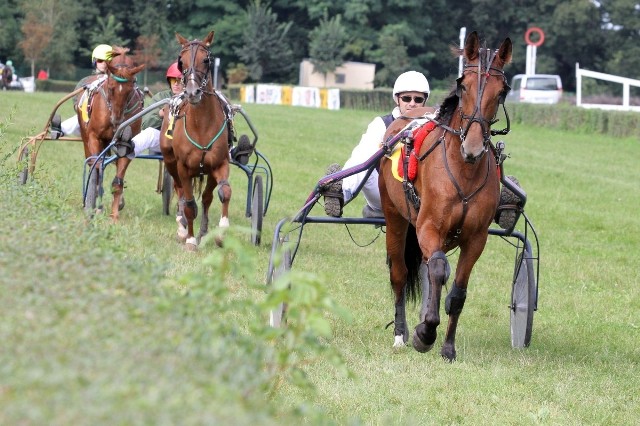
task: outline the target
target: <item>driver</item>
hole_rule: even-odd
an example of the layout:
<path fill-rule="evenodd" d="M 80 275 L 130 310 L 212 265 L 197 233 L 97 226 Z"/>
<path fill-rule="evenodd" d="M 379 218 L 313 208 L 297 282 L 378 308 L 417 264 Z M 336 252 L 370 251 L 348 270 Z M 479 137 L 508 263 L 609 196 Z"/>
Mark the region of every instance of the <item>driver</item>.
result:
<path fill-rule="evenodd" d="M 88 84 L 92 80 L 107 73 L 107 62 L 111 61 L 112 46 L 105 44 L 100 44 L 94 48 L 91 59 L 94 70 L 92 74 L 81 79 L 76 85 L 75 90 Z M 52 118 L 50 137 L 52 139 L 57 139 L 66 135 L 74 135 L 76 136 L 80 134 L 80 129 L 77 114 L 61 122 L 61 118 L 58 113 Z"/>
<path fill-rule="evenodd" d="M 392 94 L 395 106 L 390 114 L 374 118 L 368 126 L 359 143 L 353 150 L 349 159 L 344 163 L 344 168 L 352 167 L 363 163 L 371 157 L 381 146 L 386 129 L 394 120 L 408 111 L 425 105 L 430 93 L 430 87 L 426 77 L 418 71 L 407 71 L 396 78 Z M 354 193 L 365 177 L 367 170 L 344 178 L 343 182 L 339 181 L 327 186 L 327 190 L 324 194 L 325 211 L 329 216 L 338 217 L 342 216 L 342 207 L 352 199 Z M 366 202 L 362 212 L 364 217 L 383 217 L 378 182 L 378 171 L 374 169 L 362 189 Z M 338 164 L 333 164 L 327 169 L 327 175 L 342 170 Z"/>

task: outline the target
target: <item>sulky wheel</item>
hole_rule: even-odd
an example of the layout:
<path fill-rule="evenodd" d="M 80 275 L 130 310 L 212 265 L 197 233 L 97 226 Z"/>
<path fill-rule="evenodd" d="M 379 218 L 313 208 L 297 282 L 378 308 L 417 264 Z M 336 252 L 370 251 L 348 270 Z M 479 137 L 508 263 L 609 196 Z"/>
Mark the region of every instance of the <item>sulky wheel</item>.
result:
<path fill-rule="evenodd" d="M 173 192 L 173 179 L 166 167 L 163 167 L 162 191 L 163 213 L 166 215 L 170 215 L 170 205 Z"/>
<path fill-rule="evenodd" d="M 89 168 L 89 175 L 85 189 L 86 191 L 84 195 L 84 208 L 85 212 L 91 216 L 95 213 L 96 206 L 99 193 L 99 170 L 96 166 L 96 168 Z"/>
<path fill-rule="evenodd" d="M 256 246 L 260 245 L 264 211 L 263 190 L 264 192 L 262 177 L 258 175 L 255 177 L 251 202 L 251 242 Z"/>
<path fill-rule="evenodd" d="M 532 334 L 533 318 L 536 302 L 536 281 L 534 267 L 530 249 L 526 248 L 518 257 L 515 267 L 511 299 L 511 337 L 512 347 L 517 348 L 528 347 L 530 343 Z"/>
<path fill-rule="evenodd" d="M 275 262 L 274 268 L 272 273 L 268 280 L 269 285 L 275 281 L 290 270 L 292 262 L 290 249 L 285 246 L 288 241 L 288 237 L 285 236 L 280 242 L 275 252 L 275 256 L 280 256 L 280 262 Z M 287 307 L 285 303 L 280 303 L 278 306 L 270 311 L 270 315 L 269 324 L 273 327 L 280 327 L 284 325 L 285 321 L 285 316 Z"/>
<path fill-rule="evenodd" d="M 22 168 L 18 174 L 18 183 L 21 185 L 25 185 L 29 175 L 29 150 L 27 145 L 22 150 L 19 157 L 19 162 L 23 163 Z"/>

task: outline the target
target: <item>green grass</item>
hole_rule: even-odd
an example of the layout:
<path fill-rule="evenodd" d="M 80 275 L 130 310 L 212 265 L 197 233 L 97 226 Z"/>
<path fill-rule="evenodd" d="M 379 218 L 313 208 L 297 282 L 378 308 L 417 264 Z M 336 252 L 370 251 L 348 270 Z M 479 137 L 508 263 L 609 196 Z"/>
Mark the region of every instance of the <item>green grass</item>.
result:
<path fill-rule="evenodd" d="M 33 181 L 21 187 L 14 183 L 15 152 L 21 138 L 40 131 L 60 94 L 1 93 L 0 124 L 13 117 L 0 142 L 3 218 L 0 239 L 1 290 L 0 355 L 0 424 L 226 424 L 323 422 L 341 424 L 634 424 L 640 419 L 640 399 L 637 394 L 640 353 L 640 307 L 638 261 L 640 242 L 639 141 L 516 125 L 504 139 L 511 157 L 504 166 L 507 173 L 516 176 L 528 194 L 527 212 L 540 236 L 540 296 L 531 346 L 521 351 L 510 348 L 508 305 L 514 252 L 501 240 L 492 236 L 471 277 L 467 302 L 457 331 L 458 362 L 447 364 L 439 356 L 443 325 L 434 351 L 421 355 L 409 347 L 392 351 L 392 330 L 384 328 L 394 315 L 385 257 L 384 236 L 373 228 L 307 224 L 294 269 L 317 275 L 330 297 L 351 313 L 352 321 L 327 313 L 334 335 L 325 342 L 340 352 L 354 377 L 346 377 L 322 356 L 304 368 L 316 390 L 313 393 L 284 381 L 270 400 L 261 393 L 260 353 L 241 354 L 247 343 L 235 345 L 233 335 L 222 339 L 209 328 L 230 321 L 250 330 L 251 321 L 237 312 L 216 313 L 228 301 L 261 300 L 265 295 L 249 283 L 264 283 L 271 249 L 270 243 L 277 220 L 295 214 L 330 163 L 345 161 L 373 114 L 365 111 L 332 111 L 248 104 L 244 107 L 259 133 L 258 148 L 273 166 L 274 188 L 260 247 L 245 246 L 246 255 L 257 262 L 244 276 L 227 278 L 225 300 L 212 299 L 193 282 L 215 280 L 218 266 L 210 260 L 220 251 L 209 243 L 197 253 L 187 253 L 174 241 L 175 219 L 162 215 L 160 195 L 155 193 L 158 166 L 155 161 L 135 161 L 127 172 L 126 206 L 116 227 L 102 216 L 86 223 L 81 208 L 82 149 L 79 143 L 50 141 L 42 145 Z M 232 169 L 231 225 L 249 227 L 244 215 L 247 178 L 236 168 Z M 359 214 L 361 201 L 347 205 L 346 214 Z M 212 207 L 211 223 L 217 224 L 219 203 Z M 410 308 L 409 325 L 415 325 L 417 308 Z M 223 372 L 238 372 L 234 381 Z M 189 289 L 201 291 L 185 299 Z M 319 205 L 312 214 L 324 214 Z"/>

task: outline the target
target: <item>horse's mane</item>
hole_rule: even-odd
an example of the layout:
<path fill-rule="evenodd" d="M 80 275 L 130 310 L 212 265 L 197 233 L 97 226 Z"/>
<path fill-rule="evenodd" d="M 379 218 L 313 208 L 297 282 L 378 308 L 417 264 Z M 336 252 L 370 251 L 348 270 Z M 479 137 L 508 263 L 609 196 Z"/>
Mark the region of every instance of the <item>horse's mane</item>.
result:
<path fill-rule="evenodd" d="M 450 93 L 443 101 L 440 106 L 436 117 L 436 121 L 449 124 L 454 112 L 458 106 L 459 100 L 455 87 Z"/>

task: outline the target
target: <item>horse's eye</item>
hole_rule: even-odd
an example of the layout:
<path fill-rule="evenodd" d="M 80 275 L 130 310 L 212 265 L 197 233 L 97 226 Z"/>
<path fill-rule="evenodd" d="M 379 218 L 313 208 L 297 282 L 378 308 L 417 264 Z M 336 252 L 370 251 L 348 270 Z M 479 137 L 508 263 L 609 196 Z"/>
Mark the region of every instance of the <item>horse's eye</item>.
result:
<path fill-rule="evenodd" d="M 204 59 L 204 63 L 207 64 L 209 64 L 211 61 L 209 57 L 208 57 Z"/>

